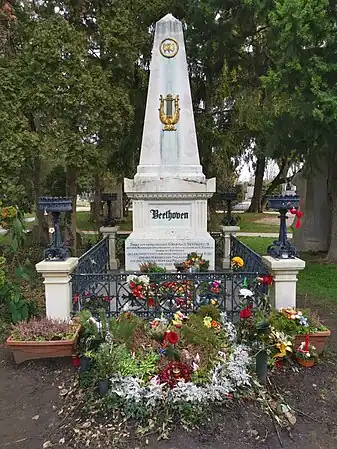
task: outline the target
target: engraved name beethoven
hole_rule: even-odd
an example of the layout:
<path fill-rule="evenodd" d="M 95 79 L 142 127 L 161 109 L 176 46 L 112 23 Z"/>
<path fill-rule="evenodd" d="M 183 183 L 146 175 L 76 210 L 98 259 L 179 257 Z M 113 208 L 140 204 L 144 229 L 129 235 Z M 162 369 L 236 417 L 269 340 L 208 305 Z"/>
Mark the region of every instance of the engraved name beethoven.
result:
<path fill-rule="evenodd" d="M 151 209 L 150 212 L 152 214 L 151 218 L 154 219 L 164 219 L 170 221 L 173 219 L 188 219 L 188 212 L 171 212 L 171 210 L 168 210 L 164 212 L 159 212 L 159 210 L 157 209 Z"/>

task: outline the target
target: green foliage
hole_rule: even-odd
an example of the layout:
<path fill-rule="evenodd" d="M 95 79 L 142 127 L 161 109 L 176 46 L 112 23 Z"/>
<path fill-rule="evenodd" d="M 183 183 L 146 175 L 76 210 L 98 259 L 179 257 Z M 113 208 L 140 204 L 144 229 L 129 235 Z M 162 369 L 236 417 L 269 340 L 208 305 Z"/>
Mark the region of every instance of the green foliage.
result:
<path fill-rule="evenodd" d="M 98 378 L 102 380 L 110 377 L 116 370 L 114 353 L 114 349 L 112 344 L 104 343 L 99 346 L 99 347 L 97 352 L 94 357 L 95 361 L 95 367 Z"/>
<path fill-rule="evenodd" d="M 82 310 L 77 314 L 76 318 L 81 325 L 81 329 L 79 341 L 77 345 L 77 348 L 80 354 L 84 355 L 91 356 L 92 352 L 98 348 L 102 340 L 97 327 L 96 324 L 90 321 L 91 316 L 91 312 L 87 310 Z"/>
<path fill-rule="evenodd" d="M 110 319 L 108 324 L 111 335 L 114 341 L 119 341 L 117 342 L 125 343 L 126 347 L 131 348 L 135 332 L 138 326 L 144 326 L 142 320 L 134 315 L 124 314 L 117 319 L 113 317 Z"/>
<path fill-rule="evenodd" d="M 99 379 L 104 379 L 109 377 L 115 373 L 118 373 L 124 377 L 127 376 L 134 376 L 146 381 L 156 373 L 159 356 L 154 351 L 149 350 L 136 356 L 131 354 L 125 344 L 102 343 L 94 357 L 95 361 L 95 371 Z"/>
<path fill-rule="evenodd" d="M 201 316 L 203 318 L 207 316 L 210 316 L 213 320 L 218 321 L 220 321 L 220 314 L 219 310 L 215 307 L 211 305 L 203 305 L 198 309 L 197 314 Z"/>
<path fill-rule="evenodd" d="M 271 312 L 269 320 L 270 323 L 275 329 L 284 333 L 287 335 L 294 336 L 300 334 L 313 333 L 317 331 L 325 331 L 328 329 L 319 322 L 309 309 L 302 309 L 303 316 L 308 318 L 308 327 L 299 324 L 297 320 L 288 319 L 288 318 L 278 311 L 274 310 Z"/>
<path fill-rule="evenodd" d="M 204 368 L 199 368 L 199 369 L 193 372 L 191 380 L 194 383 L 198 385 L 201 385 L 209 382 L 210 381 L 210 377 L 209 370 L 208 370 Z"/>
<path fill-rule="evenodd" d="M 215 332 L 213 328 L 209 328 L 204 325 L 204 315 L 192 314 L 181 329 L 181 335 L 183 336 L 183 340 L 188 344 L 199 346 L 203 349 L 203 353 L 205 357 L 205 367 L 208 368 L 214 364 L 219 350 L 225 346 L 226 342 L 226 335 L 222 332 Z"/>
<path fill-rule="evenodd" d="M 198 425 L 204 421 L 205 419 L 209 419 L 210 410 L 202 406 L 197 404 L 193 404 L 186 402 L 177 402 L 172 406 L 172 410 L 177 421 L 182 423 L 187 426 L 194 426 Z"/>

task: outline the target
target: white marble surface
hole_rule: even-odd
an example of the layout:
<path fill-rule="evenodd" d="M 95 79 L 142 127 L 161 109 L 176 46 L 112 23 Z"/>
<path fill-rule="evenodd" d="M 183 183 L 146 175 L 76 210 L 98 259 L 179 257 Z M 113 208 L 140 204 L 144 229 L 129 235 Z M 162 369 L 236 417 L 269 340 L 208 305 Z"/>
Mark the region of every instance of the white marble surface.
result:
<path fill-rule="evenodd" d="M 215 178 L 206 181 L 200 162 L 194 119 L 182 24 L 169 13 L 157 23 L 155 33 L 143 134 L 140 161 L 134 179 L 124 179 L 124 192 L 132 199 L 133 219 L 133 231 L 126 241 L 126 270 L 138 270 L 141 262 L 152 261 L 171 270 L 175 262 L 184 260 L 189 252 L 203 253 L 204 257 L 210 260 L 213 269 L 215 254 L 214 241 L 207 231 L 207 199 L 211 197 L 216 189 Z M 175 131 L 163 131 L 164 125 L 159 118 L 160 97 L 168 95 L 179 96 L 180 117 Z M 160 50 L 162 42 L 169 38 L 178 51 L 174 57 L 164 57 Z"/>
<path fill-rule="evenodd" d="M 200 163 L 194 119 L 184 40 L 181 22 L 169 14 L 157 22 L 151 61 L 149 85 L 144 126 L 140 160 L 136 177 L 146 177 L 146 175 L 170 175 L 175 174 L 179 177 L 192 177 L 200 181 L 205 181 Z M 175 131 L 163 131 L 163 125 L 159 119 L 159 99 L 161 95 L 165 96 L 168 94 L 179 95 L 180 118 Z M 159 50 L 163 39 L 172 38 L 178 42 L 179 50 L 175 57 L 169 58 L 164 57 Z"/>

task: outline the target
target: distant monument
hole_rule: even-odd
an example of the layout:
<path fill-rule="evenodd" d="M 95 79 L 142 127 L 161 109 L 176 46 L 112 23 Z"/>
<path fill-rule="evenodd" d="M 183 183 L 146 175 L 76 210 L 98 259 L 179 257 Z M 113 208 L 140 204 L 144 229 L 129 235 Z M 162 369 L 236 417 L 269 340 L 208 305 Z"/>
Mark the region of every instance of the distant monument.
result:
<path fill-rule="evenodd" d="M 191 96 L 182 26 L 180 21 L 169 14 L 157 22 L 155 33 L 141 151 L 140 162 L 133 180 L 124 179 L 124 191 L 133 201 L 133 233 L 126 239 L 125 250 L 125 260 L 126 270 L 138 270 L 141 262 L 152 261 L 169 269 L 174 269 L 174 263 L 183 261 L 190 252 L 202 253 L 204 258 L 210 260 L 210 269 L 214 269 L 215 257 L 215 244 L 213 238 L 207 233 L 207 199 L 211 197 L 216 189 L 215 178 L 206 181 L 200 163 Z"/>
<path fill-rule="evenodd" d="M 297 173 L 291 181 L 296 187 L 297 194 L 300 196 L 300 208 L 304 214 L 301 220 L 301 228 L 297 229 L 293 226 L 293 243 L 299 251 L 308 252 L 326 252 L 329 246 L 329 242 L 331 219 L 331 214 L 330 205 L 328 197 L 328 164 L 323 160 L 318 163 L 315 172 L 311 176 L 307 176 L 302 172 Z"/>

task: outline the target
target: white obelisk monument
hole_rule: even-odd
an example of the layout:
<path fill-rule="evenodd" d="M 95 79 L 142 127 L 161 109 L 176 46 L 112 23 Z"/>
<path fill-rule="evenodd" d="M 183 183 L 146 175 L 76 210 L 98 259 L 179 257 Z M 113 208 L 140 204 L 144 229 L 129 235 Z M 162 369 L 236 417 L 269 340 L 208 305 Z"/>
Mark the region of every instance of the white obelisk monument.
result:
<path fill-rule="evenodd" d="M 126 271 L 139 270 L 139 264 L 151 261 L 170 270 L 174 268 L 174 263 L 184 261 L 188 253 L 197 252 L 210 261 L 210 269 L 214 269 L 215 257 L 215 242 L 207 231 L 207 199 L 212 196 L 216 188 L 215 178 L 206 180 L 200 164 L 183 34 L 181 22 L 169 14 L 156 23 L 155 37 L 150 70 L 150 75 L 140 159 L 134 180 L 124 179 L 124 191 L 133 201 L 133 231 L 126 241 L 125 248 Z"/>

